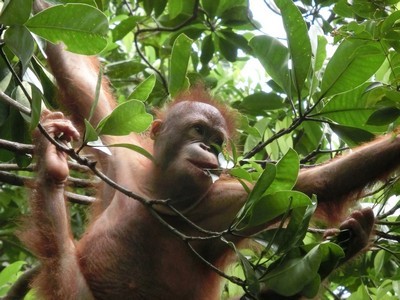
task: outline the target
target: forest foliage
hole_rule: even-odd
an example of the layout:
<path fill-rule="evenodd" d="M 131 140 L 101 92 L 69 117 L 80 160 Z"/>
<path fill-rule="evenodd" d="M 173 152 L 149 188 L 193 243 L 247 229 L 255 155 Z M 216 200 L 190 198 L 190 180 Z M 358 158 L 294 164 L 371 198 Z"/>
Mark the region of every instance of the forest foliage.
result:
<path fill-rule="evenodd" d="M 120 105 L 94 129 L 87 121 L 85 137 L 79 148 L 98 146 L 98 137 L 103 134 L 118 135 L 146 131 L 152 120 L 152 109 L 160 107 L 180 92 L 200 82 L 216 97 L 239 112 L 237 146 L 229 145 L 230 151 L 221 151 L 220 160 L 230 174 L 238 179 L 257 182 L 245 205 L 231 226 L 240 229 L 261 224 L 282 214 L 282 222 L 278 228 L 262 233 L 254 239 L 263 251 L 257 253 L 251 249 L 236 250 L 239 262 L 226 273 L 227 282 L 221 298 L 242 294 L 254 294 L 265 284 L 286 297 L 300 292 L 312 298 L 320 291 L 322 299 L 398 299 L 400 295 L 400 233 L 398 212 L 400 187 L 398 173 L 383 183 L 371 187 L 359 205 L 373 207 L 377 217 L 377 230 L 370 250 L 347 265 L 335 271 L 321 288 L 321 274 L 334 270 L 344 251 L 334 240 L 322 242 L 323 227 L 310 221 L 317 200 L 292 190 L 300 168 L 317 165 L 375 137 L 386 133 L 395 135 L 400 115 L 400 0 L 369 0 L 271 0 L 259 1 L 257 7 L 245 0 L 51 0 L 54 6 L 36 14 L 32 10 L 33 0 L 1 0 L 0 31 L 0 244 L 0 296 L 4 296 L 22 273 L 37 263 L 15 236 L 20 216 L 27 213 L 28 186 L 34 175 L 32 132 L 37 126 L 42 107 L 58 110 L 57 91 L 43 52 L 44 43 L 63 43 L 67 50 L 84 55 L 100 55 L 103 67 L 98 77 L 107 76 Z M 68 198 L 72 204 L 71 220 L 76 238 L 81 234 L 85 225 L 86 208 L 94 198 L 93 178 L 82 165 L 75 163 L 71 174 Z M 280 14 L 286 34 L 284 39 L 265 34 L 260 23 L 253 18 L 250 7 L 269 11 L 265 18 L 272 14 Z M 150 154 L 135 145 L 114 145 L 129 148 L 151 158 Z M 237 276 L 243 281 L 238 285 L 232 282 Z M 36 299 L 31 292 L 25 299 Z"/>

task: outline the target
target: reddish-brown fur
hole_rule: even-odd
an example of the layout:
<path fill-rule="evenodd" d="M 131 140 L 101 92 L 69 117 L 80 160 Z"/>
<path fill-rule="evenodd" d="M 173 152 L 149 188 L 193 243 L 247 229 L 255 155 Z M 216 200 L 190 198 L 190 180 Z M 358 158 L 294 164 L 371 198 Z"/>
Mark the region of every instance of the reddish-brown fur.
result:
<path fill-rule="evenodd" d="M 111 195 L 114 199 L 102 209 L 103 214 L 99 214 L 75 248 L 62 251 L 57 248 L 65 246 L 63 240 L 59 246 L 55 241 L 60 228 L 49 227 L 49 219 L 56 217 L 58 212 L 43 211 L 43 202 L 51 201 L 55 204 L 57 200 L 46 195 L 51 188 L 39 185 L 31 203 L 33 216 L 29 228 L 36 228 L 22 238 L 43 263 L 42 270 L 34 285 L 42 296 L 50 299 L 56 297 L 75 299 L 89 294 L 98 299 L 128 298 L 135 299 L 219 299 L 220 278 L 191 252 L 186 243 L 176 236 L 151 215 L 147 207 L 117 192 L 106 191 L 103 195 Z M 202 227 L 212 230 L 223 230 L 228 226 L 246 198 L 246 194 L 240 184 L 230 178 L 222 178 L 213 185 L 202 202 L 193 210 L 188 212 L 188 217 Z M 117 172 L 110 175 L 120 184 L 128 187 L 147 172 L 151 172 L 151 167 L 140 168 L 141 164 L 148 165 L 149 161 L 124 149 L 115 149 L 113 155 L 105 164 L 100 153 L 100 160 L 106 169 L 113 165 L 117 165 Z M 193 245 L 200 255 L 213 264 L 223 269 L 232 253 L 223 243 L 217 240 L 203 242 L 195 241 Z M 324 198 L 323 185 L 329 185 L 329 180 L 319 184 L 314 181 L 299 181 L 297 188 L 306 192 L 315 192 Z M 189 235 L 199 235 L 199 233 L 178 217 L 168 216 L 163 217 L 174 227 Z M 194 93 L 188 94 L 181 100 L 170 105 L 169 109 L 186 100 L 194 101 L 192 97 L 199 97 L 199 90 Z M 201 97 L 201 103 L 214 103 L 209 98 Z M 227 123 L 232 123 L 230 114 L 224 111 Z M 139 163 L 139 168 L 132 172 L 129 169 Z M 66 258 L 68 262 L 68 268 L 61 262 Z M 131 188 L 135 193 L 138 186 L 132 185 Z M 66 238 L 71 239 L 69 228 Z M 231 239 L 237 243 L 243 239 Z M 165 115 L 158 115 L 165 121 Z M 62 209 L 63 201 L 57 209 Z M 42 138 L 39 144 L 44 144 Z M 41 155 L 41 160 L 47 159 Z M 202 91 L 201 96 L 207 95 Z M 45 172 L 58 172 L 49 170 Z"/>
<path fill-rule="evenodd" d="M 198 84 L 189 90 L 188 90 L 177 95 L 172 102 L 171 102 L 162 109 L 156 112 L 156 116 L 161 119 L 164 119 L 165 112 L 173 106 L 181 102 L 186 101 L 191 101 L 200 102 L 212 105 L 218 109 L 225 120 L 226 120 L 228 132 L 230 137 L 234 137 L 236 135 L 237 121 L 237 115 L 235 111 L 231 109 L 226 105 L 212 97 L 203 85 Z"/>
<path fill-rule="evenodd" d="M 187 242 L 178 237 L 153 217 L 148 208 L 107 186 L 99 194 L 100 211 L 76 246 L 72 242 L 63 195 L 63 184 L 59 182 L 42 183 L 50 177 L 62 178 L 68 176 L 64 169 L 66 160 L 42 137 L 37 145 L 46 145 L 38 150 L 39 162 L 38 186 L 31 200 L 32 213 L 29 233 L 22 238 L 43 263 L 42 271 L 34 285 L 43 298 L 52 299 L 179 299 L 218 299 L 220 295 L 220 278 L 189 249 Z M 200 163 L 215 164 L 215 158 L 211 158 L 207 150 L 198 150 L 216 135 L 225 135 L 225 140 L 233 135 L 235 122 L 229 109 L 216 102 L 202 89 L 198 88 L 182 95 L 165 110 L 157 113 L 161 120 L 154 123 L 148 135 L 155 139 L 155 147 L 160 149 L 153 154 L 159 163 L 154 164 L 139 154 L 123 148 L 114 148 L 112 157 L 94 151 L 101 168 L 113 180 L 148 199 L 166 199 L 177 200 L 176 204 L 192 222 L 208 230 L 219 231 L 227 228 L 245 201 L 247 194 L 239 182 L 225 176 L 212 185 L 206 176 L 179 156 L 194 151 L 205 157 Z M 308 194 L 316 194 L 321 202 L 317 213 L 330 224 L 346 219 L 343 209 L 353 202 L 353 197 L 369 183 L 379 179 L 399 165 L 400 139 L 383 138 L 358 149 L 350 154 L 319 167 L 301 172 L 295 188 Z M 48 45 L 47 52 L 50 64 L 62 92 L 61 102 L 73 115 L 75 121 L 79 123 L 88 116 L 92 104 L 98 71 L 98 61 L 69 53 L 54 45 Z M 190 243 L 199 255 L 223 270 L 232 253 L 220 240 L 215 239 L 206 241 L 194 241 Z M 352 254 L 362 249 L 367 243 L 373 224 L 373 215 L 369 211 L 354 215 L 343 223 L 344 228 L 357 230 L 354 224 L 367 220 L 361 231 L 355 232 L 355 236 L 362 236 L 352 248 Z M 108 90 L 108 83 L 103 79 L 99 102 L 91 121 L 94 125 L 113 110 L 115 102 Z M 187 235 L 200 236 L 199 232 L 164 207 L 157 207 L 158 211 L 165 221 Z M 200 143 L 190 137 L 198 133 L 184 123 L 184 118 L 201 119 L 206 111 L 209 132 Z M 53 114 L 44 117 L 45 128 L 51 132 L 68 131 L 73 135 L 72 125 L 65 122 L 62 116 Z M 127 137 L 103 137 L 104 143 L 133 143 L 151 148 L 152 142 L 147 139 L 133 134 Z M 172 140 L 176 140 L 175 152 L 168 157 L 165 152 Z M 181 118 L 169 119 L 167 114 L 181 109 Z M 170 167 L 173 161 L 177 164 L 171 171 L 162 168 L 160 164 L 165 163 Z M 239 244 L 242 238 L 225 237 Z M 187 172 L 187 176 L 178 177 L 181 170 Z M 253 234 L 260 228 L 248 231 Z M 198 144 L 194 150 L 188 147 Z"/>
<path fill-rule="evenodd" d="M 400 164 L 399 145 L 399 137 L 389 136 L 384 136 L 353 150 L 347 155 L 341 156 L 322 165 L 314 168 L 304 170 L 300 173 L 298 181 L 295 188 L 311 196 L 313 194 L 318 196 L 319 205 L 317 213 L 320 219 L 325 220 L 327 224 L 334 225 L 343 221 L 349 213 L 349 210 L 357 200 L 361 198 L 367 186 L 381 180 L 385 180 L 392 172 L 398 168 Z"/>

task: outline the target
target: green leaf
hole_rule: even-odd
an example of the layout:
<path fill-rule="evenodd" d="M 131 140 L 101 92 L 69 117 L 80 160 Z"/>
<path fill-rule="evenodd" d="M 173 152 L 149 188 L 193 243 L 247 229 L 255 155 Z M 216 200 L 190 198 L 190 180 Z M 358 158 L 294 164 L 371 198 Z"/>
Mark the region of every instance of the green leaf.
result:
<path fill-rule="evenodd" d="M 105 73 L 110 77 L 113 78 L 122 78 L 126 79 L 128 77 L 132 75 L 134 75 L 146 69 L 146 65 L 140 63 L 136 61 L 130 60 L 123 60 L 125 61 L 120 61 L 112 63 L 107 64 Z"/>
<path fill-rule="evenodd" d="M 286 154 L 280 159 L 276 165 L 276 175 L 274 180 L 265 192 L 269 194 L 279 191 L 287 190 L 291 190 L 294 186 L 297 180 L 298 173 L 300 168 L 298 155 L 295 150 L 290 148 Z"/>
<path fill-rule="evenodd" d="M 28 98 L 24 92 L 24 88 L 28 93 L 28 95 L 31 94 L 31 85 L 27 82 L 23 81 L 21 86 L 17 86 L 14 90 L 11 96 L 11 97 L 15 99 L 21 104 L 30 110 L 31 106 L 30 99 Z M 27 123 L 31 123 L 31 118 L 30 114 L 23 113 L 21 110 L 20 113 L 22 117 Z"/>
<path fill-rule="evenodd" d="M 29 18 L 31 12 L 33 0 L 9 0 L 11 1 L 6 1 L 6 5 L 4 5 L 2 10 L 0 14 L 0 23 L 8 26 L 15 25 L 21 25 L 25 23 Z"/>
<path fill-rule="evenodd" d="M 354 14 L 350 4 L 346 1 L 348 0 L 340 0 L 334 5 L 333 10 L 334 12 L 340 16 L 349 18 L 353 18 L 354 16 Z"/>
<path fill-rule="evenodd" d="M 23 69 L 22 73 L 25 73 L 26 68 L 27 68 L 34 51 L 34 41 L 32 36 L 26 27 L 17 25 L 12 26 L 5 31 L 4 40 L 6 44 L 11 50 L 20 60 L 22 64 Z"/>
<path fill-rule="evenodd" d="M 250 40 L 249 46 L 254 50 L 255 55 L 263 66 L 266 71 L 277 84 L 290 95 L 290 87 L 288 66 L 289 56 L 289 52 L 287 48 L 275 38 L 268 36 L 257 36 Z"/>
<path fill-rule="evenodd" d="M 326 58 L 327 54 L 326 50 L 326 46 L 328 42 L 327 39 L 323 36 L 318 36 L 318 41 L 315 60 L 314 65 L 314 72 L 321 70 L 323 66 L 323 64 Z"/>
<path fill-rule="evenodd" d="M 168 1 L 169 0 L 155 0 L 157 1 L 151 0 L 145 0 L 144 3 L 145 4 L 150 2 L 153 6 L 154 4 L 154 13 L 156 17 L 160 16 L 164 11 L 167 5 Z M 150 13 L 147 14 L 150 15 Z"/>
<path fill-rule="evenodd" d="M 87 143 L 97 141 L 99 137 L 96 131 L 89 121 L 88 122 L 85 118 L 84 122 L 85 126 L 85 130 L 84 143 Z"/>
<path fill-rule="evenodd" d="M 103 68 L 100 66 L 98 73 L 96 85 L 94 98 L 92 103 L 91 106 L 88 119 L 89 123 L 91 121 L 94 114 L 96 108 L 98 104 L 100 92 L 102 87 L 103 72 Z"/>
<path fill-rule="evenodd" d="M 44 97 L 43 101 L 45 102 L 46 106 L 55 110 L 59 109 L 59 103 L 56 98 L 59 96 L 55 84 L 51 78 L 50 80 L 50 73 L 46 71 L 43 67 L 44 66 L 40 64 L 35 60 L 31 60 L 31 63 L 34 71 L 37 76 L 38 80 L 40 83 L 39 87 L 41 86 L 43 90 L 42 92 Z M 35 81 L 33 83 L 36 85 Z"/>
<path fill-rule="evenodd" d="M 169 0 L 168 3 L 168 10 L 170 18 L 171 19 L 173 19 L 183 12 L 184 8 L 184 1 L 178 0 Z"/>
<path fill-rule="evenodd" d="M 385 58 L 381 45 L 377 42 L 357 39 L 347 39 L 338 48 L 329 62 L 326 68 L 321 85 L 321 96 L 326 97 L 346 92 L 354 89 L 358 87 L 368 80 L 378 69 L 382 64 Z"/>
<path fill-rule="evenodd" d="M 387 15 L 386 14 L 383 10 L 381 10 L 379 5 L 378 3 L 374 3 L 374 1 L 362 0 L 356 0 L 352 2 L 352 9 L 354 13 L 363 18 L 382 18 Z"/>
<path fill-rule="evenodd" d="M 388 16 L 384 19 L 380 28 L 381 32 L 384 36 L 390 32 L 391 31 L 398 31 L 398 23 L 400 19 L 400 11 L 394 11 Z"/>
<path fill-rule="evenodd" d="M 109 147 L 121 147 L 129 149 L 141 154 L 142 155 L 149 159 L 153 161 L 154 159 L 151 153 L 148 152 L 148 151 L 141 147 L 133 144 L 121 143 L 117 144 L 113 144 L 106 146 Z"/>
<path fill-rule="evenodd" d="M 386 262 L 386 258 L 387 258 L 385 250 L 379 250 L 376 254 L 374 260 L 374 270 L 376 274 L 379 274 L 383 269 L 384 265 Z"/>
<path fill-rule="evenodd" d="M 253 203 L 251 202 L 257 201 L 265 192 L 273 182 L 275 180 L 277 169 L 275 165 L 270 163 L 267 163 L 263 172 L 260 176 L 248 198 L 249 205 Z"/>
<path fill-rule="evenodd" d="M 22 261 L 17 261 L 9 265 L 2 270 L 0 274 L 0 287 L 10 282 L 12 282 L 16 279 L 13 277 L 15 277 L 20 270 L 21 270 L 22 266 L 26 264 L 26 262 Z"/>
<path fill-rule="evenodd" d="M 223 13 L 235 7 L 240 6 L 246 6 L 248 2 L 246 1 L 248 0 L 234 0 L 236 1 L 228 0 L 218 0 L 219 4 L 217 12 L 217 15 L 221 16 Z"/>
<path fill-rule="evenodd" d="M 243 269 L 246 280 L 246 284 L 248 287 L 249 291 L 253 294 L 258 294 L 260 290 L 260 284 L 254 269 L 246 257 L 238 251 L 235 246 L 235 251 L 237 256 L 238 256 L 240 263 Z"/>
<path fill-rule="evenodd" d="M 218 32 L 223 35 L 223 36 L 226 40 L 237 48 L 242 50 L 246 53 L 250 53 L 252 51 L 251 47 L 250 47 L 247 39 L 242 35 L 236 33 L 231 30 L 232 29 L 225 29 Z"/>
<path fill-rule="evenodd" d="M 251 203 L 252 205 L 244 211 L 243 215 L 234 225 L 237 230 L 254 227 L 264 224 L 266 224 L 291 209 L 299 207 L 306 207 L 312 204 L 308 196 L 300 192 L 294 191 L 279 191 L 272 194 L 264 195 L 263 197 L 256 199 Z"/>
<path fill-rule="evenodd" d="M 317 271 L 318 271 L 321 261 L 322 256 L 321 254 L 319 245 L 317 245 L 303 257 L 297 257 L 284 260 L 275 268 L 265 276 L 264 280 L 268 286 L 270 288 L 279 294 L 288 297 L 296 294 L 300 292 L 308 285 L 312 283 L 318 275 Z"/>
<path fill-rule="evenodd" d="M 364 284 L 360 284 L 362 285 L 359 285 L 357 291 L 352 293 L 347 299 L 348 300 L 358 300 L 371 299 L 371 298 L 368 291 L 366 286 Z"/>
<path fill-rule="evenodd" d="M 7 119 L 9 112 L 9 106 L 4 102 L 0 102 L 0 127 L 2 127 L 5 123 L 7 120 Z M 0 85 L 1 87 L 1 82 Z M 1 158 L 0 160 L 1 162 Z"/>
<path fill-rule="evenodd" d="M 34 33 L 55 44 L 59 43 L 63 43 L 69 51 L 77 53 L 90 55 L 97 54 L 103 50 L 107 44 L 108 21 L 105 15 L 97 9 L 89 5 L 81 4 L 68 4 L 53 6 L 40 12 L 27 21 L 25 25 Z"/>
<path fill-rule="evenodd" d="M 144 104 L 142 102 L 135 100 L 131 100 L 126 102 L 125 102 L 116 107 L 110 115 L 101 120 L 99 124 L 96 129 L 99 135 L 126 135 L 132 132 L 140 133 L 146 130 L 150 125 L 153 119 L 151 115 L 146 112 Z"/>
<path fill-rule="evenodd" d="M 229 170 L 229 174 L 234 177 L 245 180 L 250 182 L 252 181 L 252 177 L 251 176 L 247 171 L 242 168 L 234 168 Z"/>
<path fill-rule="evenodd" d="M 227 61 L 231 62 L 235 62 L 237 58 L 237 53 L 238 47 L 231 41 L 227 39 L 222 35 L 216 35 L 219 49 L 221 54 Z"/>
<path fill-rule="evenodd" d="M 168 0 L 156 0 L 158 1 L 150 0 L 143 0 L 143 8 L 148 16 L 150 16 L 152 11 L 154 10 L 154 13 L 156 17 L 160 16 L 164 11 L 167 4 Z"/>
<path fill-rule="evenodd" d="M 249 10 L 248 6 L 244 6 L 238 5 L 239 6 L 234 6 L 230 8 L 223 11 L 220 17 L 221 17 L 221 25 L 227 26 L 230 27 L 237 26 L 245 24 L 247 24 L 249 20 L 248 21 Z"/>
<path fill-rule="evenodd" d="M 295 144 L 295 148 L 298 153 L 307 154 L 315 150 L 320 145 L 321 139 L 323 135 L 324 134 L 320 125 L 316 122 L 304 122 L 299 128 L 299 134 L 301 135 L 301 139 Z"/>
<path fill-rule="evenodd" d="M 32 95 L 31 96 L 32 100 L 31 105 L 31 113 L 30 130 L 34 130 L 37 126 L 40 120 L 40 118 L 42 110 L 42 94 L 41 92 L 35 85 L 31 84 L 31 91 Z"/>
<path fill-rule="evenodd" d="M 321 259 L 321 263 L 320 267 L 318 271 L 319 274 L 322 279 L 326 278 L 329 275 L 339 266 L 340 262 L 345 256 L 343 249 L 338 245 L 334 243 L 325 241 L 320 244 L 320 249 L 322 257 Z M 309 244 L 302 247 L 304 248 L 313 247 Z"/>
<path fill-rule="evenodd" d="M 62 4 L 68 4 L 72 3 L 85 4 L 95 7 L 99 7 L 98 4 L 103 0 L 45 0 L 50 4 L 55 4 L 53 5 Z M 101 4 L 100 7 L 102 6 Z"/>
<path fill-rule="evenodd" d="M 371 133 L 367 131 L 357 128 L 346 126 L 334 124 L 329 124 L 329 125 L 334 132 L 347 144 L 352 147 L 355 146 L 359 145 L 372 140 L 376 137 Z"/>
<path fill-rule="evenodd" d="M 280 109 L 284 108 L 285 106 L 281 97 L 275 93 L 256 92 L 256 93 L 246 96 L 240 104 L 240 109 L 245 112 L 256 116 L 265 115 L 268 111 Z"/>
<path fill-rule="evenodd" d="M 207 13 L 207 14 L 211 19 L 215 17 L 220 3 L 220 0 L 201 0 L 201 3 L 203 8 Z"/>
<path fill-rule="evenodd" d="M 316 201 L 310 205 L 306 207 L 299 207 L 292 209 L 290 216 L 289 222 L 286 228 L 281 237 L 281 241 L 280 246 L 278 251 L 281 253 L 291 249 L 292 247 L 299 246 L 302 242 L 307 232 L 311 218 L 313 215 L 317 207 L 317 203 Z"/>
<path fill-rule="evenodd" d="M 169 81 L 169 90 L 172 97 L 176 96 L 179 92 L 184 90 L 189 87 L 189 81 L 186 75 L 188 67 L 193 41 L 184 34 L 180 34 L 173 44 L 171 58 L 170 62 Z"/>
<path fill-rule="evenodd" d="M 143 7 L 147 15 L 151 15 L 151 14 L 156 3 L 156 1 L 152 0 L 143 0 Z M 166 2 L 168 0 L 164 1 Z"/>
<path fill-rule="evenodd" d="M 388 299 L 388 294 L 390 294 L 393 289 L 393 282 L 394 283 L 392 279 L 387 279 L 382 282 L 380 282 L 380 284 L 377 290 L 376 297 L 376 299 Z M 394 285 L 395 287 L 396 285 L 396 284 Z"/>
<path fill-rule="evenodd" d="M 178 36 L 182 34 L 186 35 L 189 39 L 194 40 L 196 40 L 200 38 L 200 37 L 204 32 L 204 31 L 208 29 L 202 24 L 194 23 L 196 24 L 189 25 L 171 34 L 169 40 L 170 45 L 174 45 L 173 44 Z M 196 57 L 197 60 L 197 52 L 198 51 L 194 52 L 192 50 L 191 54 L 192 54 L 196 53 L 196 54 L 191 58 Z"/>
<path fill-rule="evenodd" d="M 308 299 L 313 299 L 318 293 L 321 287 L 321 277 L 318 275 L 316 275 L 303 289 L 300 293 L 302 296 L 307 298 Z"/>
<path fill-rule="evenodd" d="M 256 201 L 257 201 L 261 198 L 267 188 L 268 188 L 275 178 L 276 168 L 275 164 L 267 163 L 263 172 L 258 179 L 256 183 L 248 197 L 246 203 L 238 213 L 236 217 L 236 221 L 233 227 L 237 226 L 241 222 L 243 218 L 248 218 L 249 211 Z"/>
<path fill-rule="evenodd" d="M 317 206 L 317 202 L 315 200 L 311 205 L 292 208 L 290 212 L 288 210 L 282 217 L 281 223 L 282 222 L 288 223 L 284 227 L 268 228 L 267 230 L 257 234 L 257 237 L 264 241 L 269 242 L 271 246 L 274 245 L 274 255 L 281 255 L 287 253 L 293 249 L 303 245 L 304 238 L 308 231 L 310 220 Z"/>
<path fill-rule="evenodd" d="M 381 125 L 387 125 L 394 122 L 395 121 L 400 117 L 400 109 L 399 109 L 395 107 L 385 107 L 375 111 L 369 118 L 367 122 L 367 124 L 380 126 Z"/>
<path fill-rule="evenodd" d="M 138 85 L 134 90 L 129 96 L 128 98 L 129 100 L 134 99 L 138 100 L 143 101 L 143 102 L 147 100 L 154 88 L 156 82 L 156 78 L 154 74 L 152 74 Z"/>
<path fill-rule="evenodd" d="M 208 65 L 214 54 L 215 49 L 213 40 L 212 38 L 212 34 L 205 36 L 202 42 L 201 48 L 201 52 L 200 61 L 204 67 L 205 66 Z"/>
<path fill-rule="evenodd" d="M 367 82 L 359 87 L 351 91 L 333 96 L 323 108 L 321 112 L 316 115 L 318 115 L 333 121 L 344 126 L 355 127 L 366 130 L 373 131 L 379 131 L 378 128 L 370 126 L 366 126 L 369 116 L 378 108 L 374 105 L 369 105 L 367 100 L 368 94 L 365 90 L 369 87 Z"/>
<path fill-rule="evenodd" d="M 292 63 L 292 65 L 294 84 L 299 94 L 300 94 L 310 70 L 311 64 L 311 44 L 309 38 L 306 24 L 301 13 L 292 0 L 274 0 L 279 9 L 280 9 L 284 25 L 288 40 L 288 46 Z"/>
<path fill-rule="evenodd" d="M 143 17 L 139 16 L 131 16 L 126 19 L 122 20 L 112 31 L 113 40 L 114 42 L 122 39 L 123 38 L 136 27 L 137 23 L 144 19 Z"/>

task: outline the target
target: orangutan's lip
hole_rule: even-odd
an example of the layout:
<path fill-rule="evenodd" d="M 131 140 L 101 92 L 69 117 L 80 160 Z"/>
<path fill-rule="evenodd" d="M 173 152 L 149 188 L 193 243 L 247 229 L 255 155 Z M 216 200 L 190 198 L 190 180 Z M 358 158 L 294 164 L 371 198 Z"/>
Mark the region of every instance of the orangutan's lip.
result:
<path fill-rule="evenodd" d="M 211 179 L 213 183 L 217 180 L 218 180 L 221 173 L 221 169 L 219 169 L 218 165 L 212 163 L 199 161 L 193 160 L 188 160 L 192 165 L 203 172 L 203 174 Z"/>
<path fill-rule="evenodd" d="M 200 161 L 189 159 L 188 161 L 195 166 L 200 169 L 205 170 L 209 170 L 211 171 L 215 169 L 218 169 L 218 165 L 213 163 L 208 162 Z"/>

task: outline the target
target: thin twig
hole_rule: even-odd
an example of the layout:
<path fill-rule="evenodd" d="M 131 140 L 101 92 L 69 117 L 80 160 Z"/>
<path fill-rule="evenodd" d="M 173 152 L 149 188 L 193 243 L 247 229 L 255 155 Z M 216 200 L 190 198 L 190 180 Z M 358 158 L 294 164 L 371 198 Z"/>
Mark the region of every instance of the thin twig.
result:
<path fill-rule="evenodd" d="M 137 30 L 134 34 L 134 43 L 137 53 L 147 66 L 151 69 L 158 75 L 161 80 L 165 90 L 169 94 L 168 84 L 166 80 L 159 70 L 152 65 L 145 56 L 141 50 L 139 46 L 139 36 L 145 33 L 158 32 L 172 32 L 177 31 L 182 28 L 189 24 L 197 18 L 199 5 L 199 0 L 195 0 L 194 3 L 192 15 L 180 24 L 176 26 L 172 27 L 161 27 L 161 26 L 153 28 L 145 28 L 141 29 L 138 25 Z"/>
<path fill-rule="evenodd" d="M 314 119 L 313 119 L 309 117 L 314 110 L 319 104 L 322 101 L 323 97 L 320 97 L 311 107 L 304 112 L 304 114 L 296 118 L 294 118 L 292 122 L 288 128 L 284 129 L 281 130 L 265 141 L 263 142 L 258 143 L 255 147 L 243 156 L 243 159 L 248 159 L 252 157 L 271 143 L 281 137 L 292 132 L 297 128 L 305 121 L 314 121 L 328 123 L 330 122 L 326 120 Z"/>
<path fill-rule="evenodd" d="M 339 153 L 345 151 L 349 149 L 349 147 L 343 147 L 338 149 L 328 150 L 323 150 L 318 147 L 318 148 L 309 153 L 307 156 L 300 160 L 300 164 L 304 164 L 310 161 L 311 159 L 320 154 L 326 154 Z"/>
<path fill-rule="evenodd" d="M 248 159 L 252 157 L 267 146 L 268 145 L 279 138 L 291 132 L 297 128 L 302 122 L 304 118 L 296 118 L 292 123 L 287 129 L 283 129 L 278 132 L 268 139 L 266 141 L 258 143 L 255 147 L 243 156 L 243 159 Z"/>
<path fill-rule="evenodd" d="M 394 235 L 390 234 L 380 231 L 375 231 L 375 234 L 379 237 L 390 240 L 394 240 L 395 241 L 400 242 L 400 236 L 398 235 Z"/>
<path fill-rule="evenodd" d="M 32 100 L 29 94 L 22 84 L 22 80 L 21 79 L 15 71 L 7 57 L 5 53 L 3 48 L 4 44 L 0 45 L 0 54 L 5 62 L 8 68 L 17 82 L 20 87 L 21 87 L 22 91 L 28 100 L 31 105 L 32 101 Z M 30 109 L 25 107 L 29 113 L 28 115 L 32 114 Z M 19 109 L 21 112 L 26 113 L 22 107 L 21 109 Z M 4 94 L 4 95 L 8 96 L 5 94 Z"/>
<path fill-rule="evenodd" d="M 399 208 L 400 210 L 400 202 L 398 203 L 385 213 L 381 214 L 377 216 L 377 219 L 381 220 L 389 216 L 394 214 Z"/>
<path fill-rule="evenodd" d="M 179 216 L 186 222 L 192 226 L 194 228 L 200 232 L 209 235 L 208 238 L 213 238 L 213 237 L 217 238 L 222 236 L 224 234 L 228 233 L 228 231 L 218 232 L 206 230 L 203 228 L 194 223 L 189 219 L 181 213 L 181 212 L 171 205 L 170 205 L 168 201 L 167 205 L 173 212 Z"/>
<path fill-rule="evenodd" d="M 21 104 L 7 95 L 2 91 L 0 91 L 0 100 L 1 100 L 7 103 L 18 110 L 19 111 L 29 116 L 30 116 L 31 112 L 31 110 L 25 106 Z"/>
<path fill-rule="evenodd" d="M 90 205 L 97 201 L 95 197 L 94 197 L 82 195 L 65 191 L 64 193 L 67 198 L 70 201 L 68 202 L 85 205 Z"/>
<path fill-rule="evenodd" d="M 241 279 L 237 277 L 228 275 L 218 268 L 208 261 L 196 251 L 192 245 L 188 242 L 187 244 L 188 246 L 195 255 L 204 263 L 215 272 L 222 277 L 227 279 L 233 283 L 234 283 L 244 288 L 245 286 L 245 282 Z"/>

